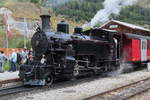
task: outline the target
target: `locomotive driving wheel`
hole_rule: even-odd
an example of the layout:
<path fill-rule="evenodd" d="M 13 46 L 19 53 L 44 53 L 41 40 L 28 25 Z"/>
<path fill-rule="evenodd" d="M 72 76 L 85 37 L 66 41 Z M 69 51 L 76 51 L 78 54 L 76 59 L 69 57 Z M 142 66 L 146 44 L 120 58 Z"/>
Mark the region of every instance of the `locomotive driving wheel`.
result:
<path fill-rule="evenodd" d="M 47 74 L 45 77 L 45 79 L 46 85 L 51 86 L 53 82 L 53 75 L 51 74 Z"/>

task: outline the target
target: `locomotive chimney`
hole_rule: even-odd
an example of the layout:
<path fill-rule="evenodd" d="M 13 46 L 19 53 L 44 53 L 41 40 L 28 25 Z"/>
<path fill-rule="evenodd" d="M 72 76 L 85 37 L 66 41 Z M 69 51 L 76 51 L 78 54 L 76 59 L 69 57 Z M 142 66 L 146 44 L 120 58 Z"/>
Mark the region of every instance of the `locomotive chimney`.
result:
<path fill-rule="evenodd" d="M 49 25 L 50 21 L 50 17 L 52 16 L 48 15 L 41 15 L 40 18 L 41 16 L 42 26 L 42 30 L 45 32 L 50 32 L 51 27 L 50 29 L 50 23 Z"/>

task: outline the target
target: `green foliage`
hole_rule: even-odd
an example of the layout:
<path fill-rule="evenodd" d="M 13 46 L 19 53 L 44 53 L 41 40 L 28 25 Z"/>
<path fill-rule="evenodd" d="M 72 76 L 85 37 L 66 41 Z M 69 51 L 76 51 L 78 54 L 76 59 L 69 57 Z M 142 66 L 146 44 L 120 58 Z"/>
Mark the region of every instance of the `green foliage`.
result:
<path fill-rule="evenodd" d="M 3 66 L 4 70 L 5 71 L 9 71 L 10 69 L 10 65 L 11 67 L 10 62 L 8 59 L 7 62 L 6 60 Z"/>
<path fill-rule="evenodd" d="M 23 37 L 22 37 L 16 35 L 11 36 L 13 37 L 9 37 L 8 41 L 9 39 L 9 46 L 8 44 L 9 48 L 13 48 L 17 47 L 17 44 L 18 46 L 21 41 L 22 43 Z"/>
<path fill-rule="evenodd" d="M 30 2 L 30 0 L 16 0 L 19 2 Z"/>
<path fill-rule="evenodd" d="M 35 3 L 39 3 L 40 0 L 30 0 L 30 2 Z"/>
<path fill-rule="evenodd" d="M 5 34 L 3 26 L 0 26 L 0 36 L 4 34 Z"/>
<path fill-rule="evenodd" d="M 81 21 L 85 22 L 83 21 L 88 21 L 95 15 L 97 11 L 103 7 L 102 4 L 102 2 L 105 0 L 74 0 L 76 1 L 71 1 L 64 4 L 56 8 L 54 8 L 55 13 L 58 14 L 64 15 L 66 18 L 70 18 L 76 21 Z"/>
<path fill-rule="evenodd" d="M 41 3 L 42 0 L 18 0 L 18 2 L 29 2 L 37 4 Z"/>
<path fill-rule="evenodd" d="M 8 42 L 8 47 L 11 48 L 24 48 L 24 37 L 19 35 L 15 35 L 15 32 L 12 37 L 9 37 Z M 1 38 L 0 43 L 0 49 L 2 47 L 6 47 L 6 44 L 5 46 L 6 43 L 4 45 L 4 41 L 5 43 L 6 41 L 6 37 L 5 34 L 1 34 L 1 31 L 0 33 L 0 40 Z M 27 48 L 31 48 L 31 42 L 29 38 L 28 40 L 27 38 L 26 43 Z M 5 32 L 4 31 L 4 33 L 5 33 Z M 3 42 L 2 43 L 2 41 L 3 41 Z"/>
<path fill-rule="evenodd" d="M 9 48 L 16 48 L 21 47 L 20 44 L 23 43 L 24 43 L 23 40 L 24 39 L 23 36 L 18 35 L 15 33 L 13 33 L 13 36 L 9 37 L 8 42 L 9 40 L 8 44 Z M 0 26 L 0 49 L 2 47 L 6 47 L 6 32 L 4 27 L 2 26 Z"/>
<path fill-rule="evenodd" d="M 54 8 L 55 13 L 58 15 L 61 14 L 59 15 L 63 15 L 67 18 L 70 18 L 76 21 L 82 22 L 89 21 L 90 21 L 90 19 L 94 17 L 94 16 L 97 12 L 98 11 L 103 8 L 103 6 L 102 4 L 104 0 L 74 0 L 76 1 L 71 1 L 64 4 L 56 8 Z M 150 28 L 150 8 L 144 7 L 143 7 L 138 4 L 139 5 L 130 6 L 126 7 L 121 10 L 120 15 L 116 15 L 112 14 L 110 17 L 110 19 L 114 19 L 123 21 L 134 24 L 143 25 L 148 25 Z"/>
<path fill-rule="evenodd" d="M 145 8 L 135 5 L 134 6 L 130 6 L 123 9 L 121 10 L 123 11 L 121 11 L 119 16 L 113 17 L 115 19 L 131 23 L 136 24 L 142 25 L 146 24 L 150 26 L 150 9 L 149 8 Z"/>
<path fill-rule="evenodd" d="M 20 41 L 18 45 L 15 47 L 20 48 L 24 48 L 24 41 L 22 41 L 24 40 Z M 26 41 L 26 46 L 29 50 L 31 47 L 31 42 L 28 38 Z"/>
<path fill-rule="evenodd" d="M 5 3 L 4 0 L 0 0 L 0 7 L 3 7 Z"/>
<path fill-rule="evenodd" d="M 13 37 L 9 37 L 9 46 L 8 44 L 9 48 L 24 48 L 24 37 L 22 36 L 16 35 L 11 36 Z M 31 48 L 31 43 L 29 39 L 28 40 L 27 38 L 26 43 L 27 48 Z"/>

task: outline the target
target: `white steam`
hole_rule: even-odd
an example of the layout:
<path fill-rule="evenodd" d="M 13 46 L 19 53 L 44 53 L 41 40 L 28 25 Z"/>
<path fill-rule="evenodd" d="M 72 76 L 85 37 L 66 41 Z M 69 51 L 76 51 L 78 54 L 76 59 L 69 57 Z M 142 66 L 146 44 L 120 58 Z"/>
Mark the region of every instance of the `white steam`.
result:
<path fill-rule="evenodd" d="M 121 74 L 130 72 L 134 71 L 135 66 L 130 63 L 122 63 L 118 68 L 117 70 L 109 72 L 108 75 L 109 76 L 115 77 Z"/>
<path fill-rule="evenodd" d="M 83 25 L 83 27 L 86 27 L 86 25 L 88 26 L 89 24 L 92 28 L 93 27 L 97 24 L 100 23 L 104 23 L 109 20 L 109 18 L 111 14 L 116 14 L 117 16 L 120 12 L 120 11 L 123 7 L 130 6 L 136 3 L 138 0 L 105 0 L 103 4 L 104 5 L 104 9 L 98 11 L 97 13 L 91 21 L 91 22 L 87 24 Z"/>

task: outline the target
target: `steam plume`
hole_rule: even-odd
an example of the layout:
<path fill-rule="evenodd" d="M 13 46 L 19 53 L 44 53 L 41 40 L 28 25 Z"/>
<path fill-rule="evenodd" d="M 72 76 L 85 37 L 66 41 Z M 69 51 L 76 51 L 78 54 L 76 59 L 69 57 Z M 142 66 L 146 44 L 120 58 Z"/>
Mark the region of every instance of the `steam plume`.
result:
<path fill-rule="evenodd" d="M 138 0 L 106 0 L 103 2 L 104 8 L 104 9 L 98 11 L 97 13 L 91 21 L 90 23 L 84 25 L 84 26 L 89 25 L 92 27 L 93 27 L 97 24 L 99 23 L 103 23 L 109 20 L 109 16 L 112 14 L 114 14 L 118 15 L 121 9 L 126 6 L 130 6 L 136 3 Z"/>

